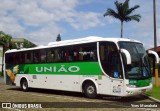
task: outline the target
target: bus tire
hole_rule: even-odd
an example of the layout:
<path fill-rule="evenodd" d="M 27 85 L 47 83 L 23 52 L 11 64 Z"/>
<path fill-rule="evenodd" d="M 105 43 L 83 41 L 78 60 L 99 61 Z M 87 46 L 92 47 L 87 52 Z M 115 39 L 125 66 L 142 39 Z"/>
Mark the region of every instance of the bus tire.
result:
<path fill-rule="evenodd" d="M 28 83 L 26 79 L 22 79 L 21 82 L 21 89 L 25 92 L 29 91 L 28 90 Z"/>
<path fill-rule="evenodd" d="M 96 98 L 97 94 L 96 86 L 92 83 L 88 82 L 90 83 L 86 83 L 84 86 L 84 92 L 85 96 L 91 99 L 92 99 Z"/>

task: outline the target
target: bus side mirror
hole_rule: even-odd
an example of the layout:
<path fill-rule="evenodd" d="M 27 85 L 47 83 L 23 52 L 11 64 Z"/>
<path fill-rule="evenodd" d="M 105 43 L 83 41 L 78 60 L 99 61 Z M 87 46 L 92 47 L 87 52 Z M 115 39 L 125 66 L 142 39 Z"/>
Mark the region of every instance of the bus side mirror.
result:
<path fill-rule="evenodd" d="M 120 49 L 120 52 L 124 55 L 123 58 L 123 60 L 124 58 L 127 65 L 131 65 L 131 56 L 129 52 L 125 49 Z"/>
<path fill-rule="evenodd" d="M 154 51 L 150 50 L 147 51 L 149 56 L 150 54 L 155 56 L 155 60 L 157 61 L 155 61 L 158 65 L 159 61 L 159 57 L 158 54 Z"/>

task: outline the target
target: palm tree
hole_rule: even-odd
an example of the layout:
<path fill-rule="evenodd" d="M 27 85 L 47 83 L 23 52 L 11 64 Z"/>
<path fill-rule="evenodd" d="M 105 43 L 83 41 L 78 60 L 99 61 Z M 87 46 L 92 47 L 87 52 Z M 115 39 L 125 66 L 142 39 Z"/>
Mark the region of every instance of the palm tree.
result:
<path fill-rule="evenodd" d="M 124 20 L 126 22 L 133 20 L 137 21 L 138 23 L 140 20 L 141 16 L 138 14 L 131 15 L 135 9 L 139 8 L 141 6 L 137 5 L 133 6 L 135 7 L 129 8 L 129 0 L 127 0 L 123 3 L 121 3 L 117 1 L 114 3 L 116 7 L 116 11 L 113 11 L 115 10 L 109 8 L 109 10 L 108 8 L 104 15 L 104 17 L 107 16 L 111 16 L 115 18 L 120 20 L 121 22 L 121 39 L 123 36 L 123 24 Z"/>

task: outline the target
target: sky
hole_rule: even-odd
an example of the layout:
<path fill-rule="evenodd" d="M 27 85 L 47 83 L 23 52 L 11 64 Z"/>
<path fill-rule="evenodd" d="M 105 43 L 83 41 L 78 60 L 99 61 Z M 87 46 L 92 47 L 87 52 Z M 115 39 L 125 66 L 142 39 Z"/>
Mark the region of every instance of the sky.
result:
<path fill-rule="evenodd" d="M 110 8 L 115 9 L 114 3 L 116 0 L 0 0 L 0 31 L 7 33 L 5 34 L 10 34 L 14 38 L 25 38 L 38 45 L 46 45 L 50 42 L 54 42 L 56 39 L 58 34 L 60 34 L 62 40 L 75 39 L 81 38 L 89 36 L 98 36 L 107 38 L 108 37 L 120 37 L 120 21 L 114 18 L 109 16 L 105 17 L 103 16 L 107 9 Z M 153 13 L 153 0 L 130 0 L 129 4 L 130 8 L 136 5 L 140 5 L 140 8 L 136 9 L 132 14 L 140 14 L 141 16 L 140 22 L 133 21 L 124 23 L 124 38 L 135 39 L 141 41 L 144 45 L 146 49 L 154 47 L 154 42 Z M 157 22 L 157 45 L 160 46 L 160 16 L 159 12 L 160 8 L 160 0 L 156 0 Z M 118 0 L 120 2 L 124 2 L 124 0 Z"/>

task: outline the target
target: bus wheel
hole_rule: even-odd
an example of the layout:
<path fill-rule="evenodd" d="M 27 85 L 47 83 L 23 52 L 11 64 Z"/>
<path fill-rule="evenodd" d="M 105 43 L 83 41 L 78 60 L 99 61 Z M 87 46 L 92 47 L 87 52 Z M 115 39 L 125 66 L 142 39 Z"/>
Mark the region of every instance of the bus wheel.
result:
<path fill-rule="evenodd" d="M 26 79 L 22 79 L 21 84 L 21 89 L 26 92 L 27 90 L 28 92 L 28 83 Z"/>
<path fill-rule="evenodd" d="M 94 84 L 92 83 L 86 83 L 84 87 L 84 92 L 86 96 L 87 97 L 91 99 L 92 99 L 96 98 L 97 94 L 96 88 Z"/>

